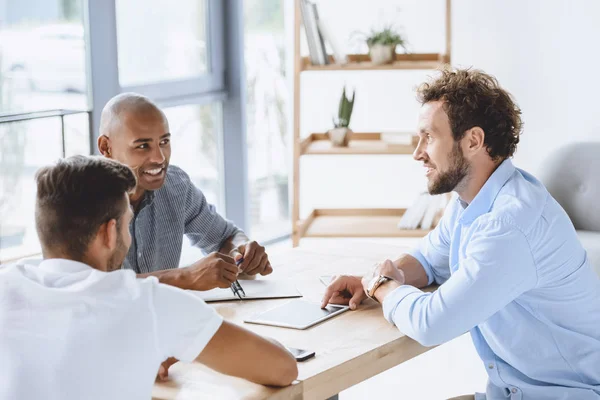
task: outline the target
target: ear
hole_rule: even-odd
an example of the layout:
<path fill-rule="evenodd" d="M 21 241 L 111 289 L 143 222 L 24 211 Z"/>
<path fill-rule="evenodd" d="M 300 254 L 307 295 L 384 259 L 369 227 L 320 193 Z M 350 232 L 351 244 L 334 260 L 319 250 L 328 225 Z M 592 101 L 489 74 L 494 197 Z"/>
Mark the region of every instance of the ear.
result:
<path fill-rule="evenodd" d="M 117 224 L 116 219 L 112 219 L 100 226 L 99 235 L 102 243 L 104 247 L 111 251 L 113 251 L 117 246 L 118 237 Z"/>
<path fill-rule="evenodd" d="M 485 132 L 479 127 L 477 126 L 467 130 L 463 139 L 463 153 L 468 154 L 473 154 L 478 152 L 482 149 L 485 149 Z"/>
<path fill-rule="evenodd" d="M 110 138 L 105 135 L 100 135 L 97 142 L 97 145 L 100 152 L 102 154 L 106 157 L 111 158 L 111 153 Z"/>

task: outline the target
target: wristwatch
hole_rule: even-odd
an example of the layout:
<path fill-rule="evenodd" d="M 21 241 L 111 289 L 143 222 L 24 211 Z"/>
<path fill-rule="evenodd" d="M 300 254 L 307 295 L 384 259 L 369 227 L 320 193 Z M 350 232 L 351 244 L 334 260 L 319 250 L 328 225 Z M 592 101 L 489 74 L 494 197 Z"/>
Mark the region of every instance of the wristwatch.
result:
<path fill-rule="evenodd" d="M 380 276 L 375 276 L 369 283 L 367 289 L 368 289 L 366 293 L 368 297 L 376 301 L 377 302 L 379 302 L 375 297 L 374 295 L 377 289 L 383 284 L 387 282 L 392 280 L 392 279 L 388 277 L 383 275 L 378 275 Z"/>

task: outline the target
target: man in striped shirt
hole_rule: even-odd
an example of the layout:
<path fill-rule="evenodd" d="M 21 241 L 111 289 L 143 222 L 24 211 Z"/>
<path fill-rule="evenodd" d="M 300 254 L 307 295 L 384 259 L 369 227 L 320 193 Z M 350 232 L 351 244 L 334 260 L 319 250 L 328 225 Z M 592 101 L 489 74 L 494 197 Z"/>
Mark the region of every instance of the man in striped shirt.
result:
<path fill-rule="evenodd" d="M 133 93 L 126 93 L 115 96 L 107 103 L 102 112 L 98 148 L 104 156 L 119 161 L 133 169 L 138 181 L 136 191 L 129 197 L 135 214 L 130 226 L 133 242 L 122 267 L 133 270 L 142 277 L 156 276 L 160 282 L 185 289 L 208 290 L 217 287 L 226 288 L 237 279 L 240 272 L 250 276 L 271 274 L 272 268 L 264 248 L 254 241 L 250 241 L 243 231 L 217 213 L 214 206 L 208 203 L 204 195 L 191 181 L 188 175 L 178 167 L 169 164 L 171 154 L 169 125 L 165 114 L 146 97 Z M 210 254 L 189 266 L 178 269 L 184 234 L 188 237 L 193 245 Z M 236 261 L 243 259 L 238 269 Z"/>

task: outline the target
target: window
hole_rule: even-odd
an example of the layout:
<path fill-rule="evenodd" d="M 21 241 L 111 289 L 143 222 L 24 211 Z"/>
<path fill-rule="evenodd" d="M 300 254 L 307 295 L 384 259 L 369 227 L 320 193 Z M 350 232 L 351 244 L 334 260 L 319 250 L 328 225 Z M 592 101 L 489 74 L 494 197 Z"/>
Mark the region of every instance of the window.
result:
<path fill-rule="evenodd" d="M 218 102 L 206 105 L 188 105 L 168 108 L 164 109 L 169 122 L 170 131 L 172 135 L 171 142 L 172 153 L 170 163 L 181 168 L 189 174 L 192 181 L 204 194 L 209 202 L 215 205 L 220 211 L 222 208 L 221 171 L 220 167 L 222 163 L 220 142 L 221 120 L 221 106 Z"/>
<path fill-rule="evenodd" d="M 118 76 L 121 92 L 134 91 L 149 97 L 161 107 L 167 116 L 171 133 L 171 163 L 183 169 L 206 197 L 208 202 L 215 205 L 220 213 L 224 214 L 225 203 L 223 177 L 223 102 L 226 98 L 224 58 L 224 6 L 222 0 L 182 0 L 175 6 L 162 0 L 115 0 L 117 34 Z M 200 250 L 192 247 L 184 240 L 181 262 L 185 264 L 195 261 L 202 256 Z"/>
<path fill-rule="evenodd" d="M 86 46 L 84 32 L 82 0 L 5 0 L 0 2 L 0 124 L 0 261 L 39 252 L 40 248 L 35 230 L 34 215 L 35 191 L 34 175 L 38 168 L 54 161 L 63 155 L 90 154 L 90 144 L 88 114 L 86 63 Z M 46 112 L 57 109 L 78 110 L 83 112 L 60 117 L 66 112 Z"/>
<path fill-rule="evenodd" d="M 48 1 L 38 0 L 3 0 L 5 15 L 1 16 L 0 35 L 0 113 L 4 114 L 9 113 L 63 108 L 87 110 L 86 81 L 86 54 L 81 0 L 52 0 Z"/>
<path fill-rule="evenodd" d="M 253 238 L 263 241 L 275 238 L 289 233 L 291 227 L 288 202 L 288 171 L 290 163 L 290 142 L 291 136 L 288 131 L 288 103 L 290 99 L 286 80 L 285 65 L 286 55 L 284 21 L 284 0 L 244 0 L 245 53 L 247 88 L 247 131 L 248 159 L 250 228 Z"/>
<path fill-rule="evenodd" d="M 53 117 L 10 123 L 0 123 L 0 260 L 13 259 L 40 252 L 40 248 L 35 227 L 34 213 L 36 186 L 34 178 L 36 171 L 41 167 L 52 163 L 63 155 L 62 142 L 62 130 L 60 117 Z M 87 113 L 64 116 L 66 155 L 89 154 L 90 148 Z"/>
<path fill-rule="evenodd" d="M 101 108 L 110 98 L 121 92 L 135 91 L 155 101 L 167 114 L 172 134 L 172 163 L 183 168 L 211 202 L 223 213 L 226 204 L 243 226 L 245 213 L 245 196 L 229 195 L 237 201 L 232 205 L 226 203 L 224 188 L 240 188 L 246 168 L 230 168 L 226 176 L 223 166 L 229 160 L 244 160 L 243 136 L 239 135 L 242 116 L 239 89 L 228 91 L 226 72 L 232 80 L 239 76 L 234 73 L 241 47 L 238 16 L 243 4 L 231 3 L 227 9 L 221 0 L 181 0 L 176 6 L 161 0 L 120 0 L 98 1 L 68 0 L 0 0 L 0 148 L 0 261 L 39 252 L 34 220 L 35 183 L 33 178 L 37 169 L 64 155 L 87 154 L 95 150 Z M 225 44 L 225 37 L 236 43 L 235 56 Z M 237 148 L 227 153 L 227 146 Z M 225 68 L 225 62 L 231 62 L 230 68 Z"/>
<path fill-rule="evenodd" d="M 127 0 L 116 0 L 119 73 L 119 78 L 122 86 L 138 85 L 193 77 L 207 73 L 209 66 L 206 28 L 207 4 L 202 0 L 178 0 L 177 5 L 161 0 L 145 0 L 144 2 Z"/>

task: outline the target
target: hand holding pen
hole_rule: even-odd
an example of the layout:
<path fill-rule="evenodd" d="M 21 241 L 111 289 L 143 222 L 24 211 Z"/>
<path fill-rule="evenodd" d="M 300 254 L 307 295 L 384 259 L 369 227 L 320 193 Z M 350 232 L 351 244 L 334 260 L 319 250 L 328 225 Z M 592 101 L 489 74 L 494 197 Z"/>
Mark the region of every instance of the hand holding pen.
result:
<path fill-rule="evenodd" d="M 246 296 L 246 295 L 241 285 L 237 279 L 231 284 L 231 289 L 235 295 L 239 297 L 239 299 L 241 299 Z M 236 265 L 239 267 L 242 263 L 244 259 L 242 258 L 241 258 L 236 261 Z"/>

